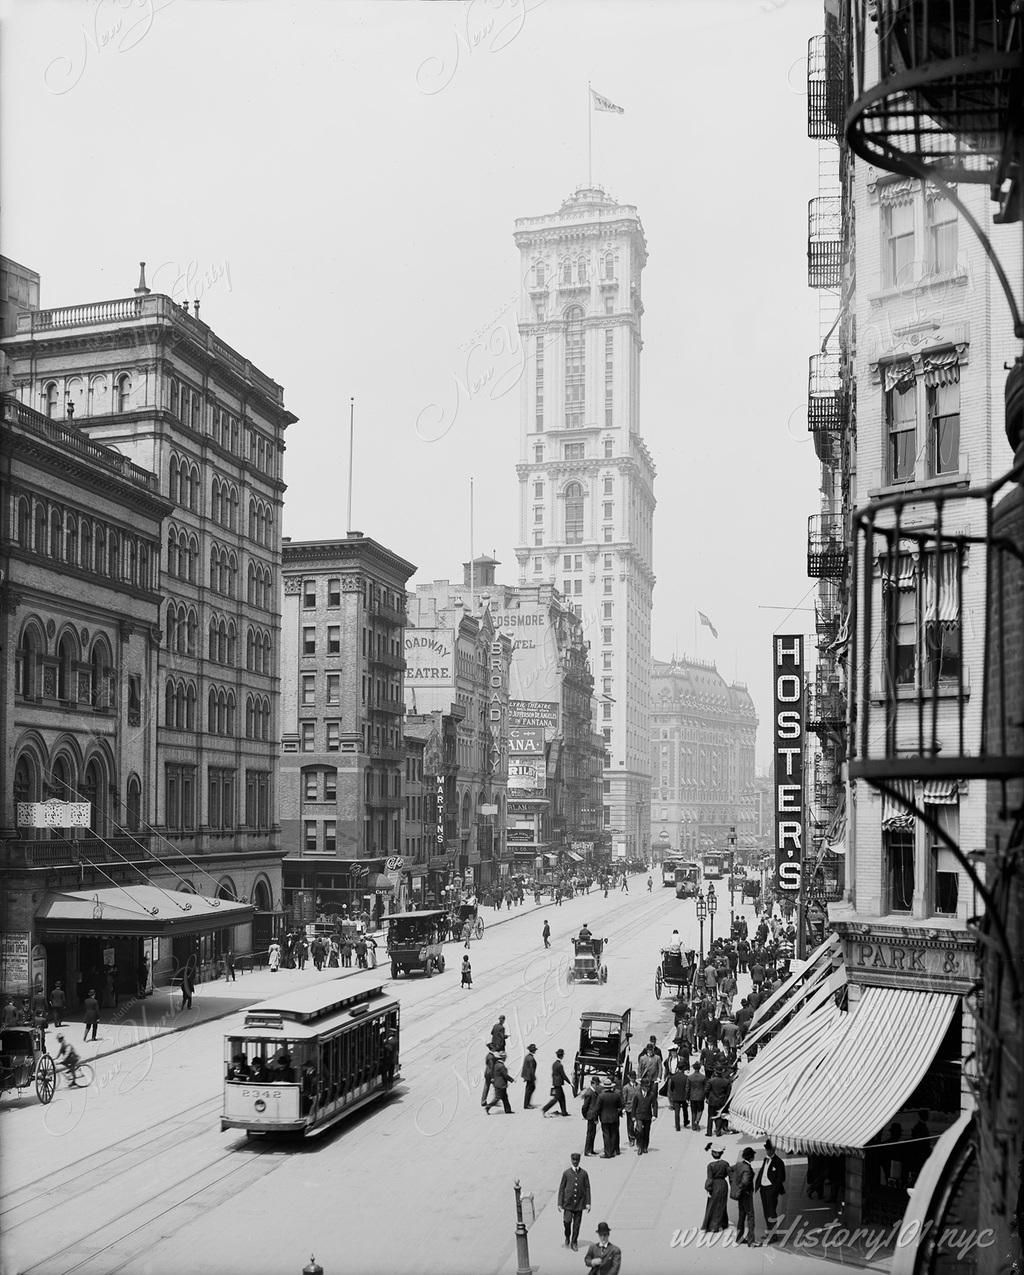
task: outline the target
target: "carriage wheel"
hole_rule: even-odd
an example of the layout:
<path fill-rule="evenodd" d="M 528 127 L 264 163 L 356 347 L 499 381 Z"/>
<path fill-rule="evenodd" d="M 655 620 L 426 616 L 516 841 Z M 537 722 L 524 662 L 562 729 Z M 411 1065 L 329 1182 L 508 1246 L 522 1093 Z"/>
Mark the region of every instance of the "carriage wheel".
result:
<path fill-rule="evenodd" d="M 608 978 L 607 966 L 602 966 L 600 972 L 600 983 L 606 983 Z"/>
<path fill-rule="evenodd" d="M 391 966 L 391 975 L 392 979 L 397 979 L 399 974 L 398 966 L 396 962 L 392 961 Z"/>
<path fill-rule="evenodd" d="M 475 936 L 478 940 L 483 937 L 484 929 L 484 921 L 482 917 L 478 917 L 475 924 L 474 930 Z"/>
<path fill-rule="evenodd" d="M 445 969 L 445 958 L 443 954 L 438 957 L 437 964 L 438 973 L 439 972 L 443 973 Z"/>
<path fill-rule="evenodd" d="M 39 1101 L 44 1104 L 48 1104 L 53 1098 L 57 1082 L 56 1069 L 53 1059 L 47 1054 L 41 1054 L 37 1064 L 35 1074 L 35 1085 Z"/>
<path fill-rule="evenodd" d="M 660 966 L 655 973 L 655 994 L 657 999 L 661 998 L 663 983 L 663 978 Z"/>

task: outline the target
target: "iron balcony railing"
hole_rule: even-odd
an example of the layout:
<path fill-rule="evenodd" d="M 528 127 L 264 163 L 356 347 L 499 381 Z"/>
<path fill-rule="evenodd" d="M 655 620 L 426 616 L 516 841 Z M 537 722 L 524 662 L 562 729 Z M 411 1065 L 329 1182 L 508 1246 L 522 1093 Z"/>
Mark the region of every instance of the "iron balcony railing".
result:
<path fill-rule="evenodd" d="M 835 730 L 845 723 L 847 702 L 846 695 L 838 684 L 816 682 L 808 687 L 807 720 L 808 727 L 813 730 Z"/>
<path fill-rule="evenodd" d="M 854 555 L 851 687 L 857 725 L 851 744 L 850 776 L 880 782 L 896 779 L 980 778 L 1009 781 L 1024 775 L 1024 535 L 1001 511 L 1018 509 L 1015 485 L 1024 479 L 1024 462 L 988 486 L 892 496 L 870 504 L 854 514 Z"/>
<path fill-rule="evenodd" d="M 870 163 L 885 170 L 919 178 L 922 166 L 939 170 L 948 181 L 990 183 L 997 169 L 1013 114 L 1020 112 L 1022 29 L 1018 0 L 851 0 L 854 99 L 845 119 L 846 137 L 854 152 Z"/>
<path fill-rule="evenodd" d="M 808 204 L 808 286 L 814 288 L 836 288 L 841 284 L 843 252 L 840 197 L 828 195 L 811 199 Z"/>
<path fill-rule="evenodd" d="M 842 579 L 846 571 L 848 552 L 844 537 L 843 522 L 841 514 L 817 514 L 808 518 L 807 575 L 812 578 Z"/>
<path fill-rule="evenodd" d="M 815 139 L 839 141 L 842 134 L 843 116 L 843 91 L 840 62 L 836 51 L 830 44 L 825 34 L 812 37 L 808 42 L 807 104 L 808 108 L 807 125 L 808 136 Z"/>

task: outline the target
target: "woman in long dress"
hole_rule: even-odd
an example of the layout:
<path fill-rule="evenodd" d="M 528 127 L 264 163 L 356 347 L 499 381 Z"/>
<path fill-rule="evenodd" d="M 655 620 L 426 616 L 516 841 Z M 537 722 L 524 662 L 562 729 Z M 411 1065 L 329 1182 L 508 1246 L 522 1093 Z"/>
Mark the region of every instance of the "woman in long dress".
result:
<path fill-rule="evenodd" d="M 729 1166 L 724 1159 L 724 1146 L 720 1143 L 709 1143 L 707 1149 L 711 1150 L 712 1158 L 707 1167 L 705 1189 L 709 1197 L 701 1229 L 707 1232 L 717 1232 L 728 1228 L 727 1204 L 729 1197 Z"/>
<path fill-rule="evenodd" d="M 461 986 L 471 988 L 472 984 L 472 973 L 470 960 L 469 956 L 464 956 L 462 961 L 461 978 Z"/>
<path fill-rule="evenodd" d="M 268 955 L 268 961 L 271 972 L 277 972 L 280 967 L 282 957 L 280 945 L 275 941 L 270 944 Z"/>

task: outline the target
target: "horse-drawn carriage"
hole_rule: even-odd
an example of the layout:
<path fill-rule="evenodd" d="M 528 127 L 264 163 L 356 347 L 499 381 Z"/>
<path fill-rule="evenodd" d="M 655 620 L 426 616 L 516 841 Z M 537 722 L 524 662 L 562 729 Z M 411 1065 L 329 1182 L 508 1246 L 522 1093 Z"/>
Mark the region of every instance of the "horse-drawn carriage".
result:
<path fill-rule="evenodd" d="M 675 987 L 677 996 L 690 987 L 693 975 L 693 967 L 680 948 L 662 948 L 661 962 L 656 970 L 654 983 L 656 998 L 660 999 L 663 987 Z"/>
<path fill-rule="evenodd" d="M 40 1102 L 47 1104 L 52 1100 L 57 1084 L 57 1075 L 54 1060 L 45 1052 L 44 1031 L 40 1028 L 26 1025 L 0 1028 L 0 1092 L 14 1089 L 20 1091 L 33 1084 Z"/>
<path fill-rule="evenodd" d="M 454 909 L 450 922 L 453 939 L 465 939 L 471 937 L 480 940 L 483 936 L 485 926 L 483 918 L 479 913 L 479 905 L 475 902 L 460 902 Z"/>
<path fill-rule="evenodd" d="M 442 949 L 443 942 L 442 925 L 447 923 L 447 913 L 442 910 L 436 909 L 388 914 L 381 919 L 388 923 L 387 950 L 390 961 L 392 978 L 396 978 L 402 973 L 423 972 L 428 978 L 436 971 L 444 972 L 445 960 Z"/>
<path fill-rule="evenodd" d="M 604 947 L 607 940 L 590 936 L 573 938 L 574 954 L 574 961 L 567 973 L 568 981 L 607 983 L 607 968 L 602 961 Z"/>
<path fill-rule="evenodd" d="M 631 1011 L 627 1009 L 619 1011 L 586 1011 L 581 1014 L 580 1043 L 573 1068 L 573 1086 L 577 1093 L 582 1089 L 586 1076 L 597 1074 L 621 1084 L 628 1065 Z"/>

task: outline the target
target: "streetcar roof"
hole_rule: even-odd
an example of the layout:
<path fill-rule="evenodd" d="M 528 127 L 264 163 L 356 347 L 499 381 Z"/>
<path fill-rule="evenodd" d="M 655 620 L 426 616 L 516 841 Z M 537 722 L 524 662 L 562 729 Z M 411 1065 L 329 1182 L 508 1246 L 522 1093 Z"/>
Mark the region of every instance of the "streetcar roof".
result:
<path fill-rule="evenodd" d="M 350 1014 L 364 1005 L 367 1011 L 391 1007 L 384 1000 L 383 986 L 345 989 L 346 978 L 338 978 L 285 994 L 249 1007 L 246 1011 L 245 1029 L 268 1028 L 280 1030 L 287 1024 L 286 1030 L 292 1032 L 296 1025 L 308 1025 L 314 1035 L 320 1030 L 324 1019 L 342 1014 Z"/>

